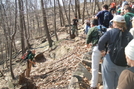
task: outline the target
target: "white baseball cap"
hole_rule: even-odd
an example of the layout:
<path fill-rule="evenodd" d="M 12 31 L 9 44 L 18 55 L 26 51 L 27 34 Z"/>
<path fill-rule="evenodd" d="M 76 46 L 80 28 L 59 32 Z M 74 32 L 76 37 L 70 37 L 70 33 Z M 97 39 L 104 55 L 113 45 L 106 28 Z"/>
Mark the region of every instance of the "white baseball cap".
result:
<path fill-rule="evenodd" d="M 121 23 L 126 23 L 124 16 L 119 15 L 115 15 L 111 21 L 113 21 Z"/>
<path fill-rule="evenodd" d="M 133 55 L 134 51 L 134 39 L 132 39 L 125 48 L 125 54 L 132 60 L 134 60 L 134 53 Z"/>

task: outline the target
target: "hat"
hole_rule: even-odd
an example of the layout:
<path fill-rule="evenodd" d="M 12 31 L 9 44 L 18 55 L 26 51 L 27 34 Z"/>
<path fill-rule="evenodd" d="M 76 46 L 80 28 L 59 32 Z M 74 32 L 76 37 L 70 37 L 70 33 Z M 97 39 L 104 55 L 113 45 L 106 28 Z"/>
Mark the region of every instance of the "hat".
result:
<path fill-rule="evenodd" d="M 125 48 L 125 54 L 132 60 L 134 60 L 134 39 L 132 40 L 131 40 Z"/>
<path fill-rule="evenodd" d="M 124 16 L 119 15 L 115 15 L 111 21 L 113 21 L 121 23 L 126 23 L 126 20 L 125 22 Z"/>

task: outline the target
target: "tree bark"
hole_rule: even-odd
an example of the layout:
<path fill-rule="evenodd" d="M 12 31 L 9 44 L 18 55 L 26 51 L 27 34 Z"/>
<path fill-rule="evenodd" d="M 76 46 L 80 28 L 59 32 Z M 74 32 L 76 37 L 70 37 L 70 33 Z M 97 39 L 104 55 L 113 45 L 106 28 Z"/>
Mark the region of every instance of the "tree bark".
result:
<path fill-rule="evenodd" d="M 82 17 L 82 24 L 84 24 L 84 20 L 85 14 L 85 8 L 87 0 L 84 0 L 83 12 Z"/>
<path fill-rule="evenodd" d="M 25 53 L 25 46 L 24 37 L 24 33 L 23 20 L 23 11 L 24 13 L 23 8 L 23 1 L 22 0 L 18 0 L 19 9 L 19 13 L 20 23 L 20 31 L 21 39 L 21 43 L 22 55 Z"/>
<path fill-rule="evenodd" d="M 62 8 L 60 4 L 59 0 L 56 1 L 58 1 L 59 11 L 60 21 L 60 25 L 63 26 L 65 25 L 65 21 L 64 16 L 62 10 Z"/>
<path fill-rule="evenodd" d="M 44 6 L 43 0 L 41 0 L 41 5 L 43 17 L 43 22 L 44 28 L 46 33 L 45 33 L 47 37 L 49 45 L 49 47 L 52 47 L 52 42 L 49 32 L 47 23 L 46 12 Z"/>
<path fill-rule="evenodd" d="M 57 42 L 58 40 L 58 39 L 56 27 L 56 5 L 55 0 L 54 1 L 54 31 Z"/>

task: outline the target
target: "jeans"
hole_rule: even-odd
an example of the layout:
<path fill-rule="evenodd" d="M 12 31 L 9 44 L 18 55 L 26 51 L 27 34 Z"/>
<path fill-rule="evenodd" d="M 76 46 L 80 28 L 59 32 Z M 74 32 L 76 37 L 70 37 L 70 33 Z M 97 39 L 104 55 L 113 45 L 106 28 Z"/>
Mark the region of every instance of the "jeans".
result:
<path fill-rule="evenodd" d="M 116 89 L 118 83 L 118 79 L 121 73 L 126 67 L 118 66 L 113 63 L 110 58 L 110 56 L 111 55 L 107 54 L 106 55 L 104 58 L 102 65 L 102 75 L 103 85 L 103 89 Z"/>
<path fill-rule="evenodd" d="M 92 57 L 92 74 L 91 83 L 91 87 L 97 87 L 98 81 L 98 74 L 99 68 L 99 64 L 101 57 L 101 53 L 98 49 L 98 46 L 94 46 L 93 48 Z"/>
<path fill-rule="evenodd" d="M 90 29 L 90 26 L 86 25 L 85 26 L 85 34 L 87 34 Z"/>

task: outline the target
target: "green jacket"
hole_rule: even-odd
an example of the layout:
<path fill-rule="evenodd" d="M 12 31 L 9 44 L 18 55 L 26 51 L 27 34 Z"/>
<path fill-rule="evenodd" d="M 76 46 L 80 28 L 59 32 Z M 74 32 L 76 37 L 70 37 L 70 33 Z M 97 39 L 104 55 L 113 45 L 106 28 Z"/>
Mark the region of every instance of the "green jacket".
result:
<path fill-rule="evenodd" d="M 134 13 L 129 12 L 124 15 L 124 16 L 126 23 L 126 25 L 129 32 L 130 28 L 132 28 L 132 24 L 130 20 L 131 20 L 132 17 L 134 17 Z"/>
<path fill-rule="evenodd" d="M 35 54 L 32 53 L 28 55 L 28 59 L 30 59 L 32 61 L 35 55 Z"/>
<path fill-rule="evenodd" d="M 87 44 L 92 43 L 93 45 L 93 46 L 97 44 L 99 39 L 98 33 L 98 29 L 97 26 L 93 26 L 95 27 L 90 28 L 87 34 L 86 43 Z"/>

